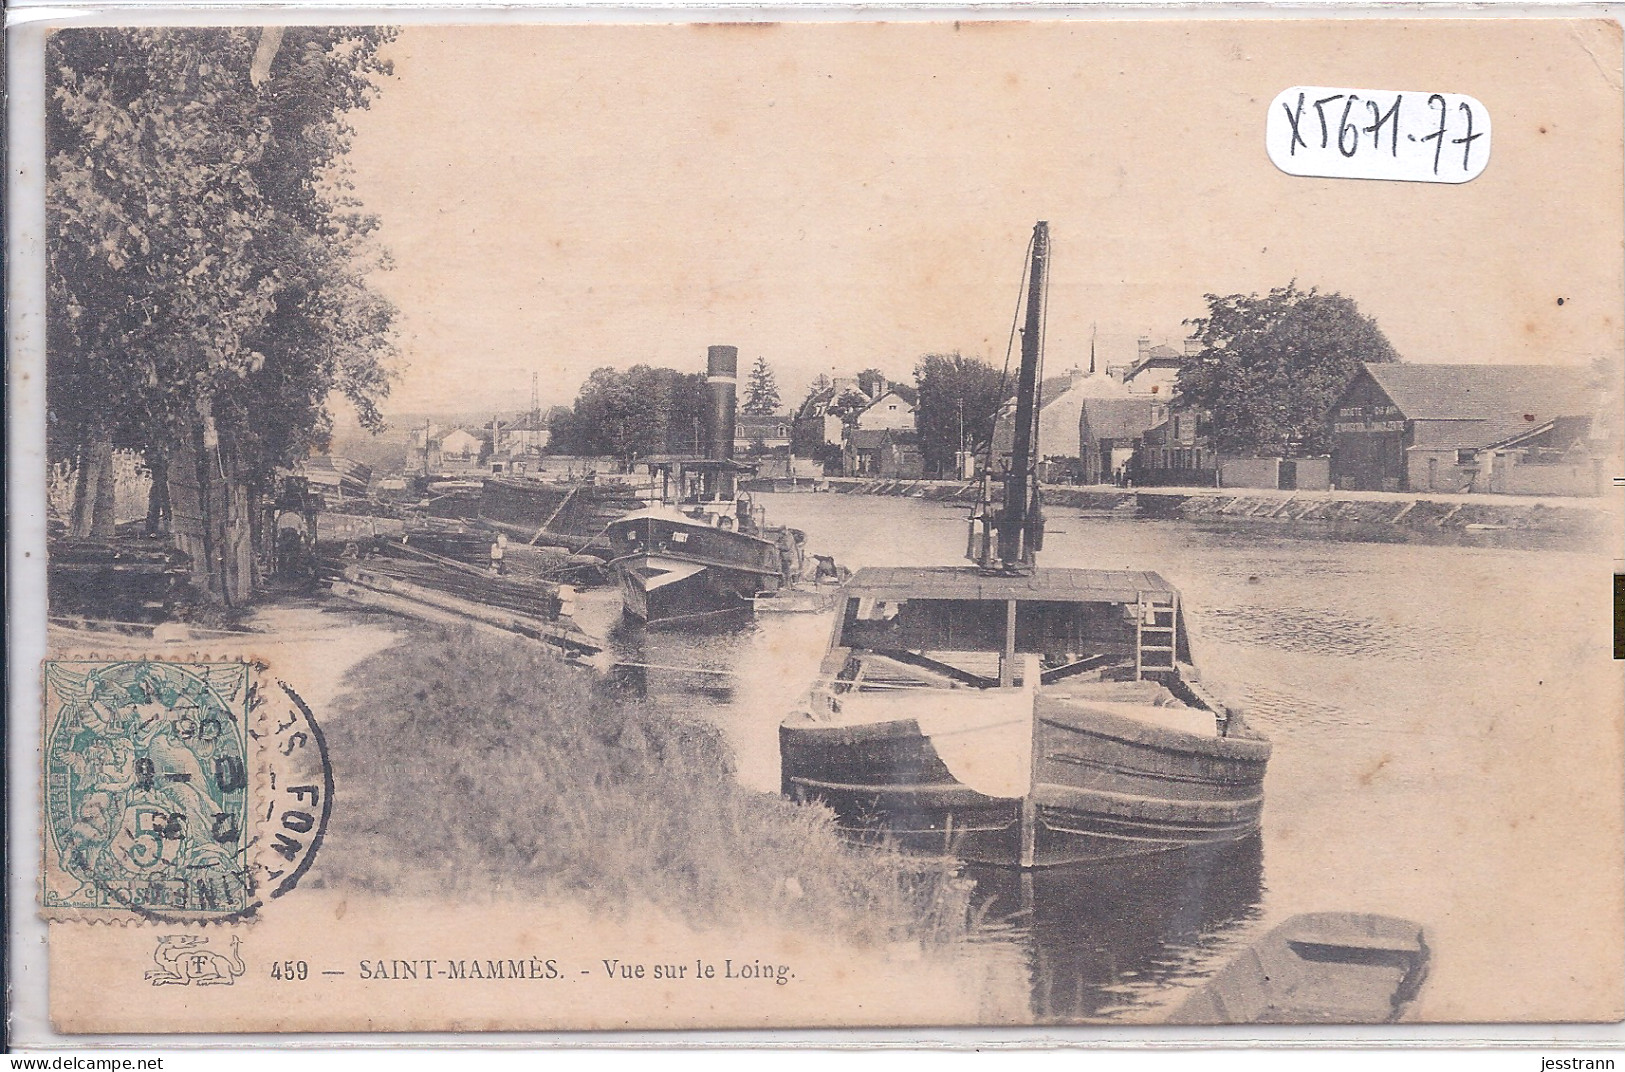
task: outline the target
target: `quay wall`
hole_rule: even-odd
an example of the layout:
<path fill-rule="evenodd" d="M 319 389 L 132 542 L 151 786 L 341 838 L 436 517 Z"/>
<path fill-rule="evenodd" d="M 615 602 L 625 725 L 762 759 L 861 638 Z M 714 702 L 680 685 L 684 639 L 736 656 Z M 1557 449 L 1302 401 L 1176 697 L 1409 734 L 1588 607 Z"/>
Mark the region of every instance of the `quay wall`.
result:
<path fill-rule="evenodd" d="M 1138 488 L 1045 486 L 1043 494 L 1046 511 L 1076 509 L 1089 516 L 1127 520 L 1180 520 L 1205 526 L 1270 531 L 1285 535 L 1381 542 L 1423 542 L 1497 546 L 1557 547 L 1592 543 L 1617 533 L 1618 519 L 1607 509 L 1612 500 L 1551 503 L 1508 496 L 1435 496 L 1401 493 L 1341 493 L 1334 491 L 1269 492 L 1246 489 Z M 831 493 L 881 495 L 970 504 L 980 495 L 978 482 L 887 480 L 831 478 L 825 482 Z"/>

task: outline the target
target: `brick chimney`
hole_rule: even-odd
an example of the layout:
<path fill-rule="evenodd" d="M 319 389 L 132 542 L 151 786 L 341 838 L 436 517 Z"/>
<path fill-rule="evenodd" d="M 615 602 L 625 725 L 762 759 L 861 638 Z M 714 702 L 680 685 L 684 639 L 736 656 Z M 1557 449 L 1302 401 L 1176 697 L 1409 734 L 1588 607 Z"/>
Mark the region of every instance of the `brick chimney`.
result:
<path fill-rule="evenodd" d="M 1143 362 L 1149 358 L 1152 342 L 1150 336 L 1139 336 L 1137 339 L 1137 356 L 1138 360 Z"/>

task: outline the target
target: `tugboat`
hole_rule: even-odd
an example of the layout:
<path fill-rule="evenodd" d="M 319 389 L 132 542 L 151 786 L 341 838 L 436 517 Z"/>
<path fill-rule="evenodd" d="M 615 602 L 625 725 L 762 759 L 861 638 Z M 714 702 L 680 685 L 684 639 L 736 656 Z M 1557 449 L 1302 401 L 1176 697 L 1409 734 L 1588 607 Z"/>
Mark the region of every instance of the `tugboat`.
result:
<path fill-rule="evenodd" d="M 1031 242 L 1012 455 L 997 502 L 990 473 L 971 518 L 966 552 L 972 566 L 866 568 L 845 585 L 829 650 L 807 703 L 780 727 L 782 792 L 796 800 L 824 802 L 850 834 L 972 863 L 1025 868 L 1086 863 L 1243 841 L 1259 830 L 1269 743 L 1199 680 L 1178 591 L 1155 572 L 1036 566 L 1043 536 L 1041 496 L 1034 461 L 1049 243 L 1047 222 L 1037 223 Z"/>
<path fill-rule="evenodd" d="M 708 386 L 711 402 L 706 429 L 706 457 L 654 461 L 649 466 L 659 488 L 660 504 L 624 515 L 609 526 L 610 568 L 618 581 L 626 613 L 653 626 L 681 625 L 752 614 L 757 598 L 790 588 L 805 570 L 804 535 L 797 530 L 766 526 L 762 510 L 738 490 L 739 473 L 752 471 L 733 459 L 737 360 L 736 346 L 711 346 L 708 351 Z"/>

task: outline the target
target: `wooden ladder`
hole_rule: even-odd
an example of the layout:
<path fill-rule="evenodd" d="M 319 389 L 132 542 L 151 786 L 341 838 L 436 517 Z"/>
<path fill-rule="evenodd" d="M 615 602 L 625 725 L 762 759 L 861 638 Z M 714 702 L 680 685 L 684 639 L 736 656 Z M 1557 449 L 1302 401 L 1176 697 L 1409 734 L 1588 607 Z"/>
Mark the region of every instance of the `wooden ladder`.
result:
<path fill-rule="evenodd" d="M 1174 673 L 1176 669 L 1178 595 L 1173 593 L 1163 601 L 1148 593 L 1140 592 L 1137 601 L 1135 619 L 1135 668 L 1137 680 L 1147 679 L 1151 675 Z"/>

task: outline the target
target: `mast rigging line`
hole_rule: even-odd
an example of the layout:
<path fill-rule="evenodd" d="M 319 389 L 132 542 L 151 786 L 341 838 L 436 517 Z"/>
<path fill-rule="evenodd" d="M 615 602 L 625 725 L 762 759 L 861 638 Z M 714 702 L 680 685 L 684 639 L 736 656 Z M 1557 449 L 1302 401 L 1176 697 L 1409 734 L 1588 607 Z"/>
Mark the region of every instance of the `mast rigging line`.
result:
<path fill-rule="evenodd" d="M 1023 257 L 1017 300 L 1007 343 L 1007 347 L 999 387 L 999 410 L 1003 408 L 1009 383 L 1009 367 L 1015 339 L 1023 312 L 1031 261 L 1031 255 L 1036 238 L 1036 231 L 1030 235 Z M 984 472 L 991 472 L 997 429 L 997 410 L 994 427 L 991 431 L 985 450 Z M 1048 282 L 1046 276 L 1046 292 Z"/>

